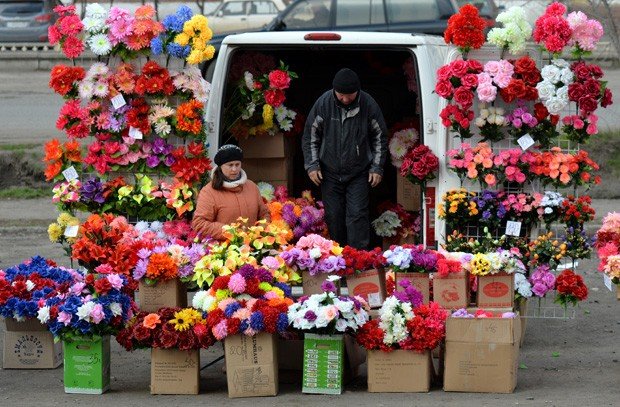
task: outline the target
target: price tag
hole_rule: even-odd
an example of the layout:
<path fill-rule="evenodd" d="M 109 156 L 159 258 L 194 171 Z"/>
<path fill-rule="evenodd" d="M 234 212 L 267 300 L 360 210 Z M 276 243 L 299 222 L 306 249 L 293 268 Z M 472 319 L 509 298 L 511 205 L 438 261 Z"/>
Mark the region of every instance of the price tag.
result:
<path fill-rule="evenodd" d="M 525 136 L 520 137 L 517 141 L 523 151 L 527 150 L 530 147 L 535 144 L 535 142 L 532 137 L 528 134 L 523 135 Z"/>
<path fill-rule="evenodd" d="M 608 291 L 615 291 L 613 290 L 612 279 L 607 275 L 605 274 L 603 275 L 604 281 L 605 286 L 610 290 Z"/>
<path fill-rule="evenodd" d="M 67 181 L 71 181 L 78 178 L 78 174 L 74 167 L 72 166 L 61 172 Z"/>
<path fill-rule="evenodd" d="M 79 227 L 78 225 L 73 225 L 71 226 L 67 226 L 65 229 L 64 235 L 67 237 L 77 237 L 78 233 Z"/>
<path fill-rule="evenodd" d="M 126 102 L 122 94 L 118 94 L 118 95 L 112 98 L 111 101 L 113 106 L 115 110 L 117 110 L 126 105 Z"/>
<path fill-rule="evenodd" d="M 368 304 L 372 307 L 378 307 L 382 305 L 380 293 L 368 293 Z"/>
<path fill-rule="evenodd" d="M 522 222 L 508 221 L 506 226 L 506 230 L 505 234 L 509 236 L 510 236 L 520 237 Z"/>
<path fill-rule="evenodd" d="M 139 129 L 132 127 L 130 127 L 129 130 L 129 136 L 135 139 L 143 139 L 143 134 Z"/>

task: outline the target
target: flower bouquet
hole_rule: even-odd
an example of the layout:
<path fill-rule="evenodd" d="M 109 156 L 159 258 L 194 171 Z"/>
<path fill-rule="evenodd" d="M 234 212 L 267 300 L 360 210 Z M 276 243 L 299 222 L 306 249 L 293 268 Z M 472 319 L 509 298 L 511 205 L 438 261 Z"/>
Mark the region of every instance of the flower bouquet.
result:
<path fill-rule="evenodd" d="M 400 168 L 400 174 L 414 184 L 424 185 L 428 181 L 436 178 L 436 174 L 439 168 L 439 158 L 432 152 L 428 146 L 424 145 L 418 145 L 418 146 L 409 150 L 403 158 L 403 162 Z"/>
<path fill-rule="evenodd" d="M 394 273 L 396 288 L 398 290 L 402 290 L 402 285 L 398 283 L 402 280 L 409 280 L 422 294 L 424 299 L 423 303 L 428 303 L 430 296 L 430 284 L 429 279 L 430 273 L 436 270 L 437 266 L 437 261 L 444 256 L 433 250 L 426 249 L 421 245 L 403 245 L 401 246 L 391 246 L 390 249 L 384 252 L 387 266 L 391 268 Z"/>
<path fill-rule="evenodd" d="M 380 237 L 384 238 L 384 246 L 388 247 L 392 244 L 405 243 L 414 243 L 419 238 L 419 234 L 421 230 L 420 217 L 415 214 L 405 210 L 402 205 L 392 203 L 387 201 L 380 204 L 377 209 L 382 213 L 377 219 L 373 220 L 371 224 L 376 234 Z"/>
<path fill-rule="evenodd" d="M 566 310 L 569 304 L 577 307 L 577 303 L 586 299 L 588 295 L 588 289 L 584 282 L 583 278 L 572 270 L 567 269 L 558 275 L 555 282 L 555 288 L 557 292 L 557 296 L 554 302 L 559 304 Z"/>
<path fill-rule="evenodd" d="M 549 265 L 552 270 L 555 270 L 561 262 L 562 258 L 566 256 L 567 245 L 557 240 L 552 240 L 553 234 L 552 232 L 548 232 L 547 234 L 541 235 L 529 243 L 524 257 L 528 260 L 528 266 L 531 268 L 541 265 Z"/>
<path fill-rule="evenodd" d="M 295 245 L 285 248 L 280 255 L 287 265 L 298 272 L 302 271 L 302 278 L 304 293 L 307 295 L 321 292 L 321 283 L 328 274 L 335 274 L 346 268 L 345 260 L 342 255 L 343 248 L 339 246 L 337 242 L 323 238 L 324 237 L 315 234 L 311 234 L 306 236 L 301 237 Z"/>
<path fill-rule="evenodd" d="M 388 146 L 392 163 L 395 167 L 400 169 L 403 163 L 404 156 L 419 142 L 419 134 L 415 128 L 408 128 L 394 132 L 390 138 Z"/>
<path fill-rule="evenodd" d="M 484 29 L 486 28 L 486 21 L 479 15 L 479 11 L 477 7 L 470 4 L 466 4 L 459 8 L 458 12 L 450 17 L 447 27 L 444 33 L 444 39 L 447 44 L 454 44 L 465 58 L 470 50 L 481 48 L 485 41 Z"/>
<path fill-rule="evenodd" d="M 470 273 L 474 276 L 478 276 L 477 295 L 477 303 L 478 307 L 514 307 L 515 274 L 520 273 L 525 273 L 525 267 L 516 250 L 511 251 L 499 249 L 497 251 L 485 253 L 477 253 L 473 255 L 470 264 Z"/>
<path fill-rule="evenodd" d="M 381 249 L 378 247 L 372 250 L 359 250 L 349 246 L 345 246 L 342 254 L 345 261 L 346 268 L 338 273 L 346 277 L 347 287 L 349 291 L 352 295 L 364 298 L 372 308 L 380 307 L 386 296 L 386 286 L 385 288 L 386 277 L 384 267 L 386 263 Z"/>
<path fill-rule="evenodd" d="M 529 278 L 529 282 L 531 283 L 531 293 L 537 297 L 541 298 L 545 296 L 548 292 L 555 289 L 556 278 L 548 265 L 543 264 L 535 268 L 534 268 Z"/>
<path fill-rule="evenodd" d="M 310 191 L 304 191 L 301 198 L 296 199 L 289 197 L 287 191 L 282 191 L 285 195 L 276 199 L 274 190 L 271 199 L 267 199 L 267 206 L 270 212 L 272 223 L 279 222 L 284 222 L 293 233 L 293 237 L 290 243 L 296 243 L 301 237 L 311 233 L 318 234 L 323 236 L 327 236 L 327 227 L 324 220 L 324 210 L 322 201 L 316 201 L 312 196 Z"/>
<path fill-rule="evenodd" d="M 521 7 L 511 7 L 504 11 L 498 14 L 496 18 L 497 22 L 502 23 L 501 27 L 497 26 L 488 31 L 487 40 L 490 44 L 497 45 L 503 52 L 508 51 L 514 55 L 518 54 L 524 51 L 526 47 L 526 41 L 532 36 L 532 27 L 526 19 L 525 9 Z"/>
<path fill-rule="evenodd" d="M 430 352 L 438 346 L 445 337 L 445 323 L 448 313 L 437 304 L 431 301 L 428 305 L 423 305 L 414 301 L 404 293 L 398 293 L 394 296 L 388 297 L 381 308 L 378 319 L 369 321 L 358 330 L 357 337 L 357 342 L 368 350 L 368 384 L 370 392 L 394 391 L 407 392 L 427 392 L 430 386 L 431 356 Z M 390 366 L 389 372 L 392 378 L 389 382 L 403 383 L 399 386 L 393 383 L 377 382 L 375 376 L 378 367 Z M 409 377 L 415 380 L 400 381 L 396 379 L 402 377 Z"/>
<path fill-rule="evenodd" d="M 603 226 L 597 231 L 596 238 L 596 245 L 597 251 L 600 261 L 598 269 L 606 275 L 616 286 L 620 286 L 620 214 L 613 212 L 607 214 L 603 220 Z"/>
<path fill-rule="evenodd" d="M 487 197 L 493 198 L 494 192 L 490 191 L 486 196 L 483 194 L 481 199 L 477 199 L 476 193 L 463 188 L 456 190 L 448 190 L 442 197 L 442 202 L 438 209 L 438 214 L 440 219 L 445 219 L 447 230 L 463 230 L 468 224 L 477 222 L 480 218 L 480 211 L 478 207 L 478 202 L 483 203 L 486 210 L 489 210 L 489 220 L 491 216 L 489 204 L 495 199 L 487 199 Z"/>
<path fill-rule="evenodd" d="M 50 241 L 56 243 L 60 243 L 63 249 L 68 256 L 71 257 L 72 249 L 72 245 L 76 242 L 79 231 L 79 227 L 80 223 L 79 219 L 66 212 L 60 213 L 55 222 L 51 223 L 48 227 L 48 236 Z"/>

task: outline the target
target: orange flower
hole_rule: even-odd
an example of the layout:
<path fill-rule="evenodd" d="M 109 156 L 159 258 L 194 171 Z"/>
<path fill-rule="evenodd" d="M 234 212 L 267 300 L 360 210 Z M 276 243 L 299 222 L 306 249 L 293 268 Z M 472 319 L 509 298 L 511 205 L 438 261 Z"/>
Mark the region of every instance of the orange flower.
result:
<path fill-rule="evenodd" d="M 74 139 L 74 140 L 69 141 L 64 144 L 64 153 L 67 160 L 74 162 L 82 162 L 81 153 L 81 147 L 78 141 Z"/>
<path fill-rule="evenodd" d="M 203 104 L 196 100 L 192 100 L 182 104 L 177 108 L 177 128 L 195 135 L 199 134 L 202 129 L 201 115 L 200 112 L 203 108 Z"/>
<path fill-rule="evenodd" d="M 55 162 L 50 164 L 45 168 L 44 174 L 47 181 L 51 181 L 52 180 L 61 172 L 62 168 L 62 162 L 58 161 Z"/>
<path fill-rule="evenodd" d="M 167 253 L 155 253 L 150 256 L 145 276 L 150 279 L 169 280 L 177 277 L 178 267 L 172 258 Z"/>
<path fill-rule="evenodd" d="M 43 160 L 46 162 L 50 162 L 61 159 L 63 152 L 60 143 L 58 139 L 53 139 L 44 145 L 45 156 Z"/>
<path fill-rule="evenodd" d="M 152 313 L 145 316 L 143 322 L 144 327 L 148 328 L 149 329 L 153 329 L 160 323 L 161 323 L 160 317 L 157 313 Z"/>

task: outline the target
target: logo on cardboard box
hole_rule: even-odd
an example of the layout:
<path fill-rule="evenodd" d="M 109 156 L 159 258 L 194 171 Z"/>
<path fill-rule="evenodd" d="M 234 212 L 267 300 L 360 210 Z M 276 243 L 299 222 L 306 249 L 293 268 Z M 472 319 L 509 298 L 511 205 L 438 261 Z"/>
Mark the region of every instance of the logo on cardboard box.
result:
<path fill-rule="evenodd" d="M 442 290 L 440 294 L 442 299 L 446 302 L 448 303 L 453 302 L 458 302 L 460 299 L 458 288 L 455 284 L 450 284 L 449 286 Z"/>
<path fill-rule="evenodd" d="M 16 356 L 22 364 L 27 365 L 35 365 L 44 353 L 43 349 L 43 345 L 41 341 L 35 336 L 31 335 L 24 335 L 17 340 L 14 345 L 13 351 Z"/>
<path fill-rule="evenodd" d="M 367 299 L 368 295 L 369 294 L 376 293 L 380 291 L 380 289 L 378 285 L 370 282 L 365 282 L 358 285 L 354 288 L 353 293 L 356 296 L 360 296 L 366 299 Z"/>
<path fill-rule="evenodd" d="M 487 297 L 496 298 L 502 297 L 508 294 L 509 290 L 508 285 L 502 282 L 496 281 L 485 285 L 483 288 L 483 292 Z"/>
<path fill-rule="evenodd" d="M 256 336 L 248 337 L 244 335 L 242 338 L 242 342 L 241 345 L 233 346 L 230 345 L 226 347 L 229 354 L 241 356 L 243 360 L 250 361 L 254 364 L 258 364 L 258 355 L 263 349 L 262 345 L 259 345 Z M 248 341 L 252 341 L 251 350 L 248 345 Z"/>

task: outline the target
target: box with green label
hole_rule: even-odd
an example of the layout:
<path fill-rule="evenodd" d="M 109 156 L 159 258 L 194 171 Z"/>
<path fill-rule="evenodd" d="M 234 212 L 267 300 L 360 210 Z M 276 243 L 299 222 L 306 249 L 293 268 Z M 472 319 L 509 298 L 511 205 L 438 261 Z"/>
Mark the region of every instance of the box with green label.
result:
<path fill-rule="evenodd" d="M 75 339 L 63 342 L 64 350 L 64 384 L 66 393 L 91 394 L 101 394 L 109 390 L 110 384 L 110 335 L 102 337 L 96 336 L 92 338 Z"/>
<path fill-rule="evenodd" d="M 344 341 L 342 335 L 326 335 L 306 334 L 304 340 L 303 375 L 303 383 L 302 392 L 306 393 L 325 394 L 342 394 L 344 356 Z"/>

